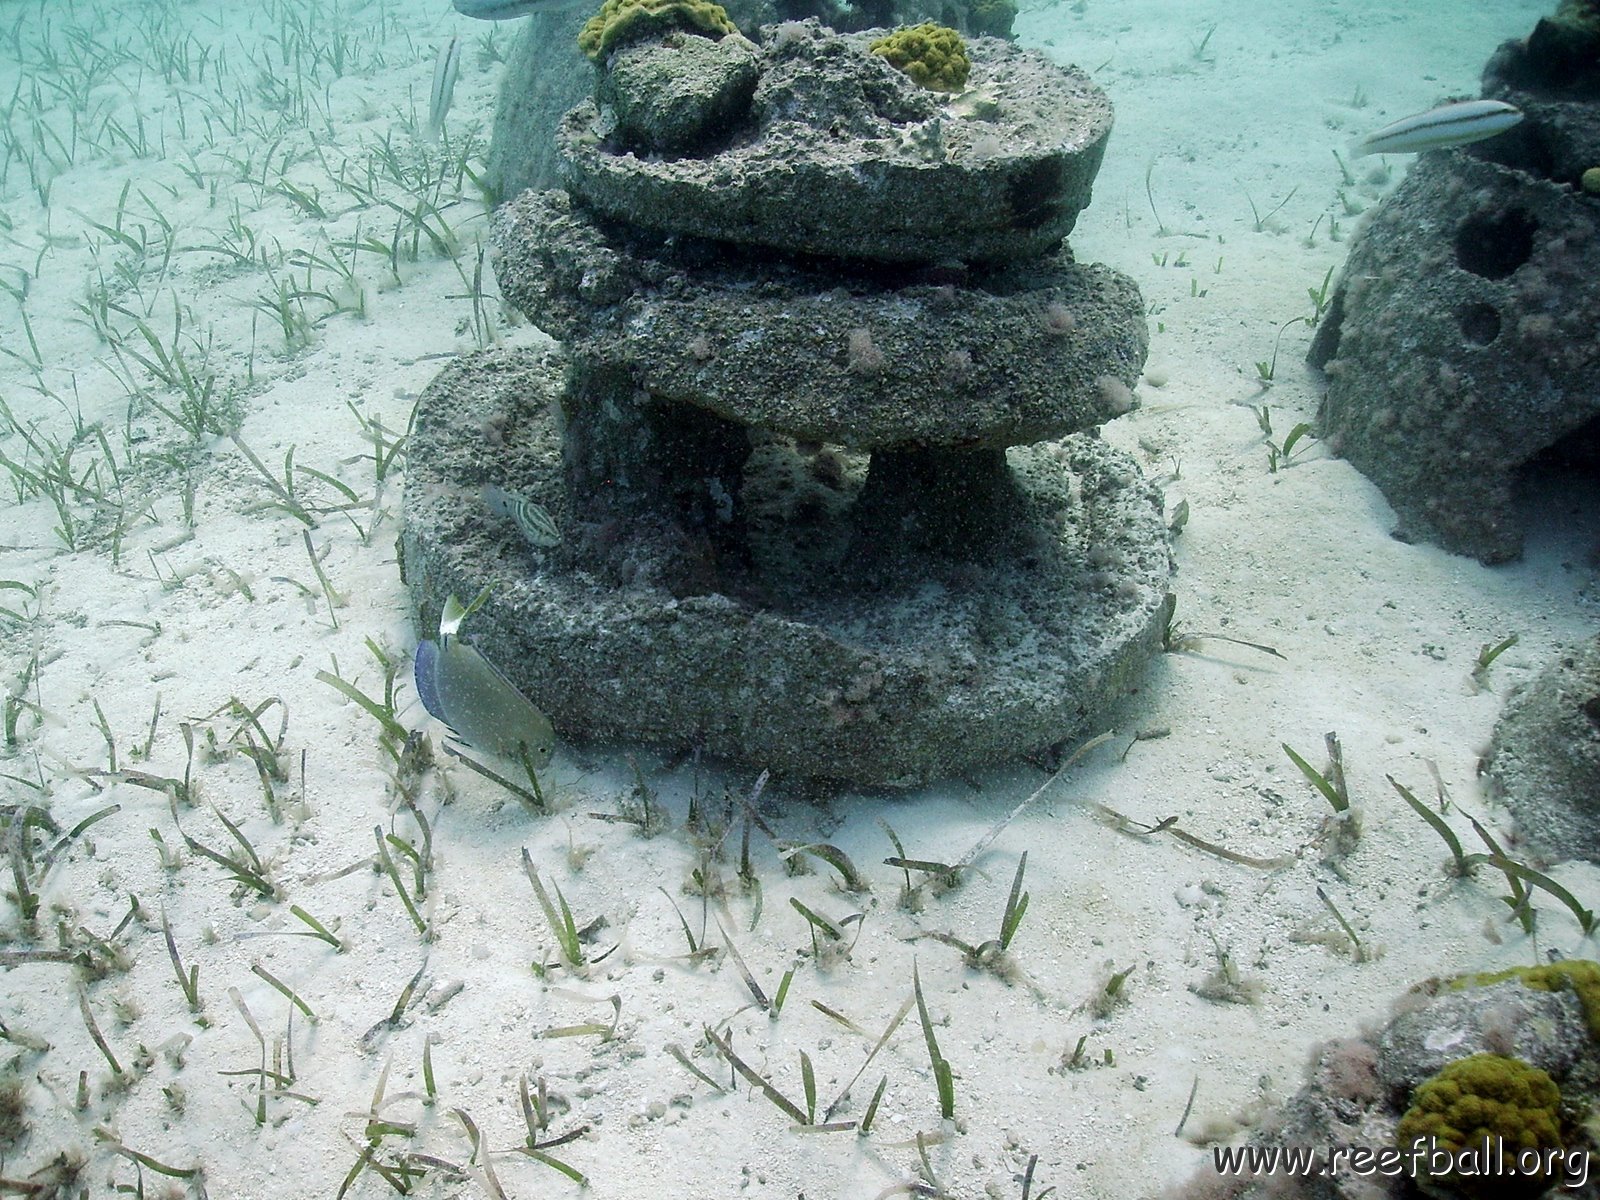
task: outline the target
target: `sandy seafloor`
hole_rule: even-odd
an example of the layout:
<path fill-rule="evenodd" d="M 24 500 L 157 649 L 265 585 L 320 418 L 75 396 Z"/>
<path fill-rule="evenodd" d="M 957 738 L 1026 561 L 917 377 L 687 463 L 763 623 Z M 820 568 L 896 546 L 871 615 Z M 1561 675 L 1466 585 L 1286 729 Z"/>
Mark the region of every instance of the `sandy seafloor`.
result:
<path fill-rule="evenodd" d="M 760 1013 L 732 961 L 691 961 L 671 896 L 700 936 L 687 798 L 747 793 L 752 777 L 637 756 L 674 828 L 651 838 L 588 814 L 617 812 L 635 784 L 624 755 L 560 752 L 542 782 L 559 811 L 538 816 L 458 765 L 423 781 L 433 852 L 418 932 L 375 858 L 375 827 L 418 845 L 416 820 L 395 814 L 376 722 L 316 677 L 334 668 L 370 694 L 383 686 L 368 638 L 400 667 L 399 721 L 442 740 L 406 682 L 415 638 L 394 556 L 404 460 L 378 485 L 363 421 L 403 431 L 417 394 L 449 358 L 491 340 L 533 345 L 541 336 L 472 287 L 485 213 L 464 175 L 432 192 L 459 257 L 421 239 L 414 261 L 345 245 L 390 236 L 415 201 L 378 166 L 385 137 L 401 163 L 452 154 L 480 171 L 498 71 L 481 53 L 491 29 L 427 4 L 0 3 L 0 97 L 11 97 L 0 214 L 0 397 L 38 445 L 0 436 L 0 451 L 26 471 L 71 446 L 66 515 L 10 469 L 0 484 L 0 581 L 0 667 L 15 724 L 0 761 L 10 841 L 1 909 L 0 1064 L 25 1100 L 28 1133 L 0 1151 L 7 1180 L 72 1155 L 90 1195 L 205 1191 L 216 1197 L 335 1196 L 365 1151 L 417 1195 L 570 1196 L 579 1186 L 525 1154 L 519 1078 L 552 1098 L 548 1137 L 588 1129 L 554 1151 L 604 1197 L 848 1197 L 930 1193 L 915 1136 L 944 1195 L 1014 1197 L 1035 1154 L 1034 1196 L 1151 1196 L 1209 1161 L 1198 1135 L 1223 1134 L 1299 1084 L 1311 1045 L 1376 1019 L 1418 979 L 1592 950 L 1564 910 L 1541 903 L 1537 940 L 1508 925 L 1496 882 L 1448 877 L 1443 845 L 1389 788 L 1387 773 L 1432 799 L 1431 761 L 1457 804 L 1509 832 L 1474 776 L 1505 694 L 1597 619 L 1596 503 L 1574 483 L 1539 495 L 1524 560 L 1498 569 L 1390 538 L 1392 515 L 1374 486 L 1316 445 L 1274 474 L 1251 405 L 1268 404 L 1279 433 L 1314 414 L 1318 384 L 1301 364 L 1309 329 L 1287 329 L 1270 391 L 1255 370 L 1355 233 L 1332 150 L 1363 130 L 1475 88 L 1483 60 L 1544 10 L 1535 2 L 1408 5 L 1100 0 L 1031 9 L 1016 22 L 1021 42 L 1089 69 L 1117 104 L 1117 130 L 1073 250 L 1131 274 L 1145 291 L 1154 339 L 1140 410 L 1106 428 L 1192 515 L 1176 546 L 1179 626 L 1272 644 L 1282 659 L 1216 640 L 1153 662 L 1138 694 L 1101 722 L 1115 733 L 998 837 L 963 888 L 903 909 L 884 820 L 914 858 L 954 861 L 1046 775 L 1023 763 L 901 796 L 785 792 L 765 797 L 779 838 L 842 847 L 872 888 L 847 894 L 829 866 L 791 876 L 764 834 L 752 842 L 762 907 L 724 861 L 725 899 L 713 907 L 767 995 L 795 968 L 781 1014 Z M 800 1053 L 810 1056 L 821 1109 L 841 1091 L 911 992 L 914 961 L 955 1086 L 955 1121 L 944 1123 L 914 1010 L 836 1115 L 859 1119 L 880 1077 L 888 1080 L 872 1133 L 803 1133 L 761 1093 L 713 1091 L 666 1050 L 727 1081 L 701 1035 L 711 1025 L 795 1104 L 805 1105 Z M 184 364 L 239 402 L 240 438 L 281 481 L 288 450 L 308 530 L 228 438 L 190 438 L 154 406 L 178 403 L 135 356 L 158 361 L 135 318 L 170 352 L 176 305 Z M 1279 749 L 1287 741 L 1320 766 L 1325 731 L 1338 732 L 1364 829 L 1337 863 L 1317 843 L 1329 811 Z M 565 971 L 521 864 L 523 849 L 583 922 L 603 915 L 602 963 Z M 1020 979 L 972 970 L 933 932 L 975 943 L 995 935 L 1020 851 L 1031 901 L 1011 951 Z M 445 147 L 416 141 L 437 48 L 455 32 L 469 39 Z M 1163 836 L 1130 837 L 1095 819 L 1095 803 L 1292 865 L 1253 870 Z M 285 769 L 271 816 L 230 700 L 257 707 Z M 182 778 L 187 722 L 196 741 L 191 805 L 112 778 L 96 701 L 122 769 Z M 183 840 L 242 856 L 222 817 L 255 848 L 271 897 L 247 890 Z M 44 806 L 65 839 L 54 862 L 19 859 L 21 806 Z M 819 958 L 793 899 L 850 925 L 851 949 Z M 1372 205 L 1406 165 L 1363 160 L 1350 201 Z M 1250 1003 L 1202 999 L 1224 953 Z M 1482 644 L 1519 635 L 1478 690 L 1470 674 Z M 1554 872 L 1583 898 L 1600 897 L 1594 870 L 1569 863 Z M 1319 885 L 1360 933 L 1364 955 L 1336 937 Z M 201 1005 L 192 1013 L 164 943 L 162 913 Z M 292 905 L 337 928 L 342 950 L 308 936 Z M 347 1194 L 380 1197 L 395 1187 L 368 1167 Z M 1095 1014 L 1108 977 L 1126 970 L 1121 1003 Z M 306 1021 L 254 966 L 290 988 L 318 1020 Z M 43 954 L 65 946 L 94 959 L 93 972 Z M 96 1047 L 80 1010 L 78 984 L 110 1057 Z M 401 1019 L 381 1025 L 424 965 Z M 202 1175 L 162 1176 L 135 1156 Z M 306 532 L 337 606 L 312 571 Z M 457 1109 L 482 1133 L 476 1156 Z"/>

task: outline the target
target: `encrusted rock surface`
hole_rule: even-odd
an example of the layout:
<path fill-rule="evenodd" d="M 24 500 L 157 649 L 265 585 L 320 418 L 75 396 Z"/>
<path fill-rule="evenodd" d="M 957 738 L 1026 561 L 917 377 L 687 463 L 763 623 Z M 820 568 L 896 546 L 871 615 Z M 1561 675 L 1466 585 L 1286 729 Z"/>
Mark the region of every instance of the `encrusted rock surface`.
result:
<path fill-rule="evenodd" d="M 1325 368 L 1330 381 L 1320 417 L 1325 438 L 1380 487 L 1399 517 L 1400 533 L 1493 563 L 1517 557 L 1523 539 L 1514 504 L 1519 473 L 1540 455 L 1572 440 L 1600 414 L 1600 199 L 1457 152 L 1426 154 L 1371 220 L 1351 250 L 1327 317 L 1313 344 L 1312 362 Z"/>
<path fill-rule="evenodd" d="M 616 114 L 589 101 L 563 117 L 556 132 L 564 181 L 575 197 L 600 214 L 646 229 L 802 254 L 870 261 L 923 263 L 1025 259 L 1054 251 L 1087 203 L 1112 125 L 1111 103 L 1086 75 L 996 38 L 976 38 L 967 43 L 973 67 L 967 92 L 952 98 L 923 89 L 866 48 L 873 35 L 833 36 L 809 21 L 791 36 L 773 36 L 764 46 L 748 116 L 715 147 L 680 157 L 635 155 L 619 137 Z"/>
<path fill-rule="evenodd" d="M 1463 149 L 1423 154 L 1355 240 L 1309 360 L 1329 375 L 1320 424 L 1327 440 L 1380 487 L 1399 517 L 1399 533 L 1495 564 L 1518 556 L 1523 540 L 1514 502 L 1520 475 L 1550 461 L 1600 468 L 1600 217 L 1600 197 L 1583 193 L 1578 178 L 1600 160 L 1600 37 L 1590 35 L 1587 64 L 1568 62 L 1570 40 L 1543 21 L 1532 38 L 1502 47 L 1485 73 L 1485 95 L 1517 103 L 1527 118 L 1509 133 Z"/>
<path fill-rule="evenodd" d="M 615 137 L 624 145 L 638 152 L 683 153 L 720 140 L 748 111 L 757 76 L 757 49 L 743 37 L 724 37 L 714 40 L 688 32 L 662 39 L 628 44 L 613 52 L 601 76 L 595 101 L 603 108 L 609 107 L 616 119 Z"/>
<path fill-rule="evenodd" d="M 1485 157 L 1546 179 L 1577 186 L 1585 170 L 1600 166 L 1600 28 L 1591 15 L 1588 27 L 1563 19 L 1559 15 L 1541 18 L 1528 38 L 1505 42 L 1484 69 L 1484 94 L 1516 104 L 1526 114 L 1526 120 L 1503 137 L 1482 147 Z"/>
<path fill-rule="evenodd" d="M 576 506 L 564 481 L 553 407 L 561 390 L 561 364 L 525 351 L 490 351 L 452 363 L 427 389 L 419 406 L 405 501 L 403 563 L 422 629 L 434 629 L 445 597 L 492 589 L 468 628 L 480 648 L 546 711 L 563 739 L 689 746 L 789 775 L 845 778 L 859 785 L 909 786 L 965 771 L 1079 734 L 1089 715 L 1129 689 L 1162 640 L 1171 563 L 1159 495 L 1129 459 L 1088 435 L 1009 452 L 1016 507 L 1003 535 L 882 566 L 856 553 L 855 501 L 864 487 L 862 460 L 759 435 L 737 485 L 743 556 L 723 555 L 717 534 L 665 511 L 613 516 L 600 495 L 589 508 Z M 477 498 L 489 481 L 545 504 L 565 533 L 561 546 L 540 556 Z"/>
<path fill-rule="evenodd" d="M 1593 1059 L 1594 1051 L 1584 1010 L 1576 991 L 1540 991 L 1509 980 L 1484 986 L 1422 986 L 1401 1000 L 1398 1012 L 1376 1038 L 1377 1050 L 1376 1074 L 1393 1106 L 1403 1112 L 1411 1091 L 1451 1062 L 1480 1052 L 1513 1056 L 1545 1071 L 1558 1080 L 1567 1077 L 1582 1059 Z"/>
<path fill-rule="evenodd" d="M 590 8 L 536 10 L 515 25 L 518 31 L 505 61 L 487 165 L 488 178 L 503 199 L 510 199 L 529 187 L 542 190 L 561 185 L 554 140 L 555 125 L 566 111 L 591 96 L 595 89 L 595 67 L 576 48 L 576 35 L 592 12 Z M 770 25 L 774 36 L 788 23 L 809 17 L 818 17 L 825 26 L 845 32 L 934 21 L 967 33 L 1008 36 L 1015 7 L 1007 0 L 823 0 L 733 0 L 723 5 L 740 29 L 749 33 Z"/>
<path fill-rule="evenodd" d="M 1003 447 L 1060 437 L 1125 413 L 1149 343 L 1141 298 L 1133 282 L 1106 267 L 1074 263 L 1067 252 L 1002 271 L 934 274 L 824 270 L 753 256 L 745 259 L 645 244 L 614 226 L 603 227 L 558 192 L 527 193 L 500 212 L 494 237 L 502 290 L 530 319 L 563 341 L 574 361 L 588 370 L 615 369 L 656 398 L 695 405 L 732 422 L 859 450 L 915 444 Z"/>
<path fill-rule="evenodd" d="M 1517 838 L 1549 863 L 1579 857 L 1600 863 L 1600 641 L 1599 637 L 1562 651 L 1540 675 L 1510 698 L 1496 728 L 1487 764 L 1487 775 L 1515 818 Z"/>
<path fill-rule="evenodd" d="M 1335 1146 L 1383 1153 L 1396 1148 L 1398 1126 L 1416 1088 L 1447 1064 L 1482 1052 L 1511 1056 L 1547 1072 L 1561 1088 L 1566 1115 L 1581 1116 L 1600 1091 L 1600 1061 L 1581 1001 L 1574 990 L 1540 991 L 1514 979 L 1485 985 L 1429 980 L 1397 1000 L 1394 1017 L 1380 1030 L 1358 1033 L 1314 1047 L 1307 1083 L 1263 1118 L 1247 1140 L 1255 1148 L 1309 1153 L 1319 1169 L 1220 1175 L 1210 1162 L 1190 1179 L 1163 1192 L 1163 1200 L 1401 1200 L 1423 1194 L 1398 1162 L 1356 1170 L 1349 1159 L 1333 1167 L 1327 1151 Z M 1579 1168 L 1570 1174 L 1558 1169 L 1553 1194 L 1592 1199 L 1600 1193 L 1584 1159 L 1595 1143 L 1575 1121 L 1567 1129 L 1565 1165 Z M 1534 1195 L 1539 1191 L 1504 1180 L 1504 1188 L 1484 1195 Z M 1439 1191 L 1435 1179 L 1430 1194 L 1459 1200 L 1459 1193 Z"/>

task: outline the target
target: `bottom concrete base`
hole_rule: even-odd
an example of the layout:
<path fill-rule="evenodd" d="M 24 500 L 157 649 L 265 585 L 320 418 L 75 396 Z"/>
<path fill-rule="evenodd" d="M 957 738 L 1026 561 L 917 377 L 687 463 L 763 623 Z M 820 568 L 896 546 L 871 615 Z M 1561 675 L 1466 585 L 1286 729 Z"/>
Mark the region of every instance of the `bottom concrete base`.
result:
<path fill-rule="evenodd" d="M 651 509 L 598 494 L 576 503 L 565 483 L 559 434 L 560 362 L 533 352 L 496 350 L 464 358 L 443 371 L 423 394 L 409 451 L 400 555 L 423 634 L 433 634 L 445 597 L 491 592 L 464 632 L 545 711 L 565 740 L 689 746 L 760 769 L 871 786 L 911 786 L 1017 756 L 1083 732 L 1092 715 L 1133 686 L 1148 659 L 1161 649 L 1172 565 L 1159 494 L 1130 459 L 1087 434 L 1007 452 L 1014 483 L 1003 521 L 970 523 L 987 538 L 940 542 L 928 554 L 863 553 L 854 509 L 867 475 L 865 457 L 757 433 L 733 495 L 708 476 L 702 503 Z M 560 546 L 540 551 L 482 502 L 481 487 L 490 483 L 544 504 L 564 533 Z M 907 527 L 906 544 L 930 544 Z M 873 536 L 887 536 L 876 513 Z"/>

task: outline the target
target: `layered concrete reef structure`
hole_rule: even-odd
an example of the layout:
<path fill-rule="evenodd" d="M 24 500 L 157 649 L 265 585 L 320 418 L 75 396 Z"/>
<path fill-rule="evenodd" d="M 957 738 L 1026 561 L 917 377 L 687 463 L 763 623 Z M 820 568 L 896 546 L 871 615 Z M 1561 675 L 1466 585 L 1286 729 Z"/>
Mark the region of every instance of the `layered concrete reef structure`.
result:
<path fill-rule="evenodd" d="M 1526 119 L 1507 134 L 1461 149 L 1424 154 L 1355 240 L 1309 358 L 1330 380 L 1320 420 L 1324 438 L 1381 488 L 1399 517 L 1399 533 L 1495 564 L 1518 556 L 1523 540 L 1514 500 L 1521 475 L 1549 461 L 1600 471 L 1600 208 L 1600 28 L 1588 0 L 1541 20 L 1529 39 L 1505 44 L 1485 68 L 1483 95 L 1520 106 Z"/>
<path fill-rule="evenodd" d="M 448 594 L 492 593 L 472 622 L 483 650 L 546 710 L 562 737 L 686 746 L 778 772 L 892 786 L 913 785 L 1048 746 L 1081 731 L 1089 715 L 1129 688 L 1162 641 L 1172 566 L 1159 496 L 1133 463 L 1085 431 L 1128 410 L 1148 341 L 1136 286 L 1109 269 L 1075 263 L 1061 242 L 1084 205 L 1110 129 L 1110 105 L 1083 76 L 993 38 L 972 41 L 970 87 L 955 98 L 925 91 L 868 49 L 868 36 L 836 34 L 810 22 L 764 30 L 762 44 L 679 32 L 617 49 L 603 66 L 597 97 L 564 117 L 558 139 L 570 190 L 522 193 L 497 215 L 495 251 L 503 294 L 565 346 L 559 362 L 526 352 L 489 352 L 454 364 L 427 391 L 419 409 L 406 496 L 405 569 L 426 630 Z M 487 483 L 545 505 L 565 534 L 559 547 L 537 550 L 478 499 Z"/>

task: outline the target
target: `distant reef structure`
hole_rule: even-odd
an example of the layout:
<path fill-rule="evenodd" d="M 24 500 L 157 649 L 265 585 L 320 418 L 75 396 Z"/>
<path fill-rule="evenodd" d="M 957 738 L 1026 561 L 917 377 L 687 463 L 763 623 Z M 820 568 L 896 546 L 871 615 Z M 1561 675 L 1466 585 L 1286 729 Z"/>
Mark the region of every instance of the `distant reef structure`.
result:
<path fill-rule="evenodd" d="M 1333 447 L 1379 486 L 1397 514 L 1400 534 L 1493 564 L 1518 557 L 1524 535 L 1516 514 L 1516 491 L 1526 476 L 1556 465 L 1600 475 L 1600 234 L 1600 23 L 1591 0 L 1569 1 L 1527 37 L 1501 46 L 1484 69 L 1483 95 L 1517 105 L 1526 118 L 1509 132 L 1471 146 L 1423 154 L 1355 240 L 1308 358 L 1329 380 L 1320 416 L 1321 433 Z"/>
<path fill-rule="evenodd" d="M 1600 636 L 1561 649 L 1536 678 L 1509 697 L 1483 766 L 1495 795 L 1504 801 L 1515 819 L 1516 840 L 1546 864 L 1576 858 L 1600 863 L 1600 640 Z"/>

